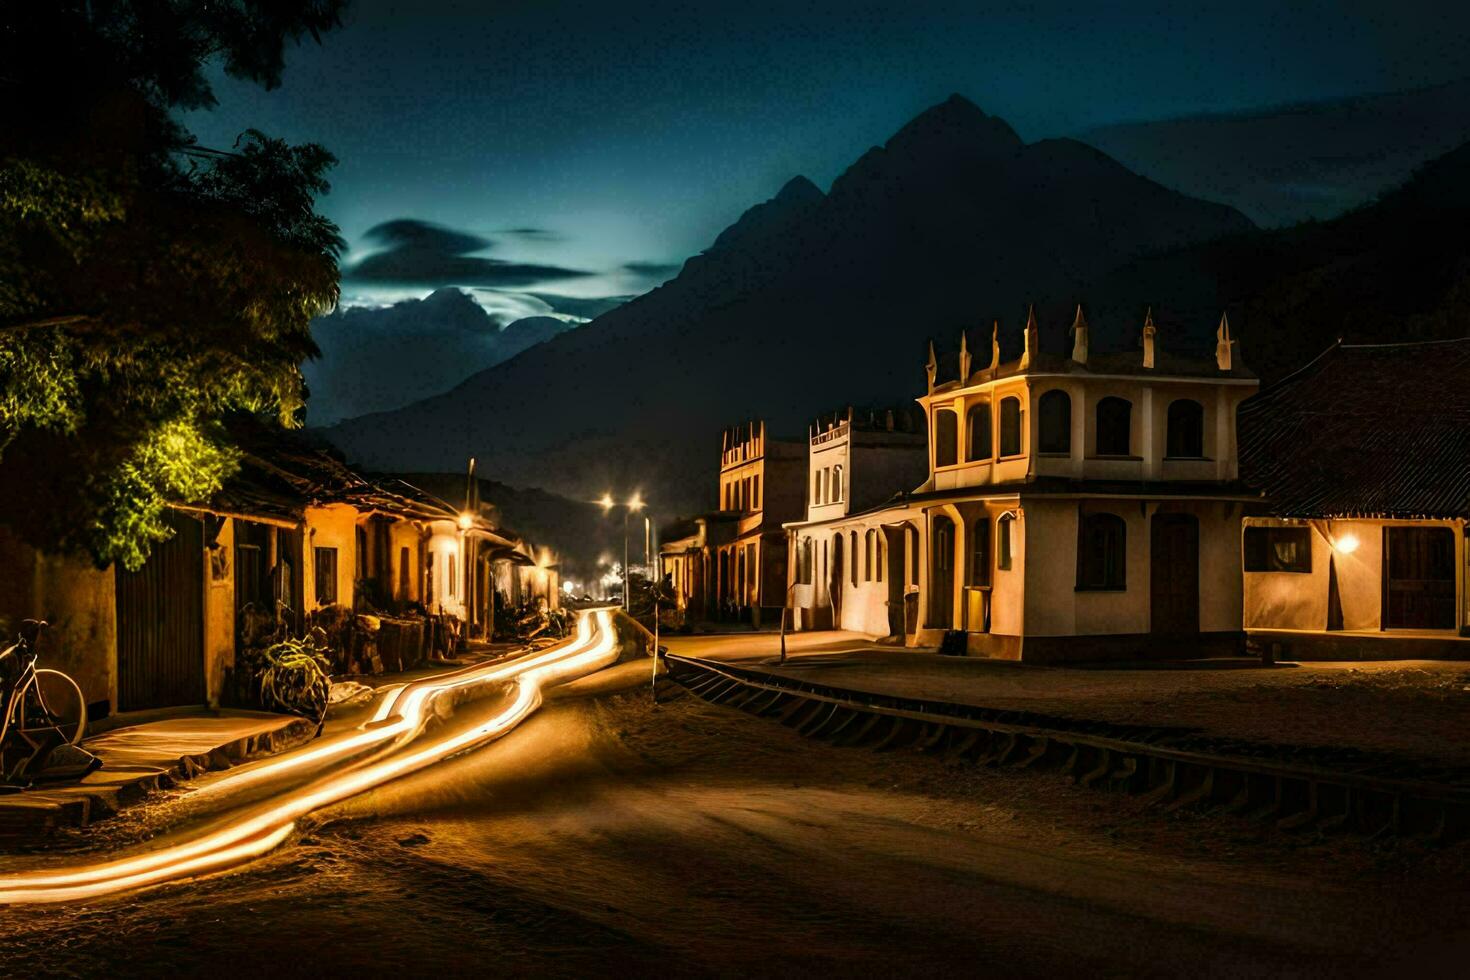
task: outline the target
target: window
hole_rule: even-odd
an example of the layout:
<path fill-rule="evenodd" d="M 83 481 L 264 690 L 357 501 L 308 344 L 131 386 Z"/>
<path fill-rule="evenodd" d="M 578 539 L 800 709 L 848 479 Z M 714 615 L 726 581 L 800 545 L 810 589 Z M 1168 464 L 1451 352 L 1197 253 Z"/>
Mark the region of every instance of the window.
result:
<path fill-rule="evenodd" d="M 756 548 L 754 544 L 747 545 L 746 552 L 748 557 L 747 564 L 747 585 L 749 589 L 754 590 L 757 577 L 757 563 Z"/>
<path fill-rule="evenodd" d="M 742 482 L 742 496 L 744 509 L 750 510 L 754 510 L 753 498 L 751 494 L 752 486 L 750 478 L 745 478 Z"/>
<path fill-rule="evenodd" d="M 316 547 L 314 551 L 315 571 L 315 590 L 317 603 L 323 606 L 335 604 L 338 598 L 337 587 L 337 563 L 338 553 L 336 548 Z"/>
<path fill-rule="evenodd" d="M 825 502 L 823 497 L 824 479 L 824 471 L 818 470 L 814 477 L 813 503 L 819 505 Z"/>
<path fill-rule="evenodd" d="M 446 557 L 446 567 L 447 571 L 446 580 L 447 584 L 446 593 L 446 597 L 454 597 L 458 595 L 457 570 L 456 552 L 450 551 Z"/>
<path fill-rule="evenodd" d="M 873 581 L 874 541 L 875 532 L 871 529 L 865 532 L 864 547 L 864 581 Z"/>
<path fill-rule="evenodd" d="M 989 460 L 993 454 L 992 441 L 992 417 L 990 405 L 987 401 L 970 406 L 967 413 L 967 461 Z"/>
<path fill-rule="evenodd" d="M 730 489 L 730 485 L 728 483 L 723 487 L 722 500 L 722 509 L 727 511 L 732 509 L 732 505 Z"/>
<path fill-rule="evenodd" d="M 757 474 L 753 477 L 752 488 L 753 495 L 752 500 L 752 509 L 759 509 L 761 505 L 760 496 L 761 498 L 761 476 Z"/>
<path fill-rule="evenodd" d="M 424 605 L 431 605 L 435 600 L 435 583 L 434 579 L 435 561 L 435 552 L 431 550 L 426 554 Z"/>
<path fill-rule="evenodd" d="M 990 526 L 988 516 L 981 514 L 971 521 L 968 528 L 969 538 L 969 557 L 968 584 L 972 586 L 990 586 Z"/>
<path fill-rule="evenodd" d="M 1082 514 L 1079 528 L 1077 589 L 1081 591 L 1118 591 L 1126 589 L 1126 525 L 1123 519 L 1111 513 Z"/>
<path fill-rule="evenodd" d="M 1071 424 L 1070 397 L 1065 391 L 1054 389 L 1044 393 L 1039 400 L 1037 406 L 1039 428 L 1038 441 L 1038 451 L 1042 453 L 1068 454 L 1070 450 L 1070 434 Z"/>
<path fill-rule="evenodd" d="M 1105 397 L 1098 402 L 1096 410 L 1096 454 L 1100 456 L 1129 456 L 1131 447 L 1131 403 L 1124 399 L 1115 397 Z"/>
<path fill-rule="evenodd" d="M 957 464 L 957 415 L 953 410 L 939 409 L 934 412 L 934 458 L 936 468 Z"/>
<path fill-rule="evenodd" d="M 844 487 L 843 482 L 843 468 L 840 464 L 833 467 L 832 472 L 831 495 L 833 502 L 841 502 L 843 498 Z"/>
<path fill-rule="evenodd" d="M 1244 533 L 1244 570 L 1251 572 L 1311 572 L 1311 552 L 1310 529 L 1306 527 L 1246 527 Z"/>
<path fill-rule="evenodd" d="M 996 520 L 996 568 L 1000 570 L 1010 570 L 1012 566 L 1012 557 L 1013 549 L 1012 536 L 1015 517 L 1010 514 L 1005 514 Z"/>
<path fill-rule="evenodd" d="M 365 580 L 370 576 L 369 561 L 369 553 L 366 529 L 359 525 L 355 530 L 356 558 L 356 566 L 355 577 L 359 580 Z"/>
<path fill-rule="evenodd" d="M 1201 404 L 1193 400 L 1182 399 L 1173 401 L 1168 407 L 1167 417 L 1166 456 L 1170 458 L 1202 458 L 1204 454 L 1203 442 L 1204 422 L 1204 411 Z"/>
<path fill-rule="evenodd" d="M 884 579 L 884 570 L 886 551 L 885 535 L 881 530 L 875 533 L 876 546 L 875 551 L 875 580 L 881 583 Z"/>
<path fill-rule="evenodd" d="M 398 597 L 402 600 L 407 600 L 409 596 L 410 556 L 409 547 L 400 547 L 399 562 Z"/>
<path fill-rule="evenodd" d="M 1022 453 L 1022 413 L 1020 400 L 1014 396 L 1001 399 L 999 412 L 1000 426 L 999 453 L 1000 457 L 1016 456 Z"/>
<path fill-rule="evenodd" d="M 852 531 L 850 535 L 850 546 L 851 580 L 853 585 L 857 586 L 859 582 L 858 541 L 857 531 Z"/>

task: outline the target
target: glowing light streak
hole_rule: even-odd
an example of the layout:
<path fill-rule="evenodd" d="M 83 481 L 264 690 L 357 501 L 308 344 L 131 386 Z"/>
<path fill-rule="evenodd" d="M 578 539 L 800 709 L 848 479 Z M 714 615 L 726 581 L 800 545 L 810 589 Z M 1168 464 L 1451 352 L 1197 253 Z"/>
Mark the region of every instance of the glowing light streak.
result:
<path fill-rule="evenodd" d="M 318 763 L 398 738 L 398 748 L 422 733 L 433 698 L 468 685 L 514 680 L 516 695 L 508 707 L 477 725 L 404 754 L 392 755 L 326 777 L 258 805 L 232 824 L 152 852 L 67 870 L 45 871 L 0 878 L 0 903 L 14 904 L 70 901 L 101 896 L 232 867 L 271 852 L 290 836 L 301 817 L 499 737 L 540 706 L 543 686 L 606 666 L 616 659 L 617 647 L 609 610 L 594 610 L 579 617 L 577 637 L 570 643 L 505 663 L 471 667 L 451 675 L 414 682 L 391 692 L 370 721 L 357 733 L 297 755 L 282 758 L 277 765 L 241 774 L 232 785 L 254 781 L 314 762 Z"/>

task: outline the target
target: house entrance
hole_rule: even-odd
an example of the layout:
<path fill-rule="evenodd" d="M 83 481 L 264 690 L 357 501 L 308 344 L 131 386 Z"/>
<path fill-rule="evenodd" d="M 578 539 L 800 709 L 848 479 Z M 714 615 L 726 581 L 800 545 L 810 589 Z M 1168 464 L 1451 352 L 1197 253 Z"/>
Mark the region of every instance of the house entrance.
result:
<path fill-rule="evenodd" d="M 1199 523 L 1192 514 L 1162 513 L 1153 515 L 1151 526 L 1151 620 L 1151 632 L 1157 634 L 1190 634 L 1199 632 Z"/>
<path fill-rule="evenodd" d="M 1383 629 L 1454 629 L 1456 625 L 1455 560 L 1454 534 L 1450 528 L 1385 527 L 1383 610 Z"/>
<path fill-rule="evenodd" d="M 117 645 L 119 710 L 127 711 L 206 702 L 203 642 L 204 549 L 202 524 L 198 519 L 173 512 L 169 517 L 175 536 L 155 545 L 147 562 L 136 573 L 117 568 L 116 579 Z"/>

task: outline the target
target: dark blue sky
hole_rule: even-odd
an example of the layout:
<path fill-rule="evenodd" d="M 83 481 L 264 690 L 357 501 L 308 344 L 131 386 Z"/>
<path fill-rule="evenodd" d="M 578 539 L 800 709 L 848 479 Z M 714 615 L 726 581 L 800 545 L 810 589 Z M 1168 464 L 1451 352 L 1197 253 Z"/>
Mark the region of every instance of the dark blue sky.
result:
<path fill-rule="evenodd" d="M 1446 3 L 1003 4 L 911 2 L 881 6 L 852 3 L 596 3 L 357 0 L 342 30 L 290 53 L 284 87 L 269 93 L 222 79 L 219 108 L 188 119 L 203 142 L 225 146 L 247 124 L 287 138 L 323 142 L 342 159 L 324 208 L 343 228 L 358 257 L 368 249 L 367 230 L 393 218 L 433 222 L 471 233 L 489 245 L 479 255 L 594 272 L 596 276 L 545 281 L 546 291 L 588 296 L 641 291 L 659 279 L 658 270 L 625 269 L 626 263 L 671 263 L 701 249 L 746 207 L 773 194 L 792 175 L 802 172 L 824 187 L 849 163 L 922 109 L 956 90 L 1009 121 L 1026 140 L 1076 133 L 1094 125 L 1411 87 L 1463 76 L 1470 6 Z M 430 284 L 355 283 L 348 278 L 345 299 L 379 299 L 426 293 Z M 519 283 L 480 296 L 489 306 L 521 303 Z M 550 234 L 506 234 L 508 229 L 536 229 Z"/>

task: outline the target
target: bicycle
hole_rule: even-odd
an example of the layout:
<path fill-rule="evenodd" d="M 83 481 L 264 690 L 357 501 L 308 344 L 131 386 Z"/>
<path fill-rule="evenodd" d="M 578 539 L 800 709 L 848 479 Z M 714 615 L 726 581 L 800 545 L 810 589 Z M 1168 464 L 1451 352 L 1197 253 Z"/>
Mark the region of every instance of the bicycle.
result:
<path fill-rule="evenodd" d="M 71 677 L 58 670 L 36 667 L 38 634 L 49 625 L 43 620 L 24 620 L 17 641 L 0 652 L 0 784 L 15 788 L 37 780 L 79 778 L 102 766 L 100 760 L 78 747 L 86 731 L 87 707 L 81 688 Z"/>

